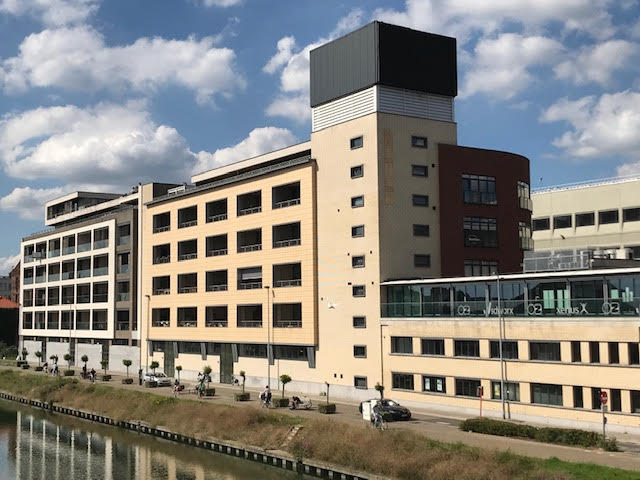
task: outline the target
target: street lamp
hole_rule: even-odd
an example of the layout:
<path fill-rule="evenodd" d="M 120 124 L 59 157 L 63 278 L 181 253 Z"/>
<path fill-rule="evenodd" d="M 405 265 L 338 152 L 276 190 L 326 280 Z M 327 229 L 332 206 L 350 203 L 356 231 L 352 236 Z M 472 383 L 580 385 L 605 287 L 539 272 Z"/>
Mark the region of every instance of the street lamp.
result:
<path fill-rule="evenodd" d="M 270 286 L 263 286 L 266 290 L 267 294 L 267 381 L 267 385 L 270 391 L 270 382 L 271 378 L 270 373 L 270 359 L 271 361 L 270 354 L 271 350 L 270 331 Z"/>
<path fill-rule="evenodd" d="M 147 310 L 146 333 L 146 339 L 141 339 L 141 341 L 146 341 L 146 352 L 145 359 L 146 365 L 145 372 L 149 372 L 149 361 L 148 363 L 149 357 L 149 351 L 150 340 L 149 342 L 150 332 L 149 320 L 150 314 L 150 295 L 146 294 L 145 296 L 147 300 Z M 140 346 L 140 356 L 142 353 L 142 349 Z"/>

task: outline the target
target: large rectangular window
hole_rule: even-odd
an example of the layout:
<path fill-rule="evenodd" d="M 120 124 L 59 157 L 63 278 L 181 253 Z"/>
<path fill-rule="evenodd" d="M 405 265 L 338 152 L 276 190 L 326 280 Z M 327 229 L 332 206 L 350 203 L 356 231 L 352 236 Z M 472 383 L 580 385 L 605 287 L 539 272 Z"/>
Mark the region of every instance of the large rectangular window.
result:
<path fill-rule="evenodd" d="M 547 218 L 542 218 L 532 219 L 532 227 L 533 231 L 542 231 L 549 230 L 550 228 L 550 221 L 549 217 L 545 217 Z"/>
<path fill-rule="evenodd" d="M 431 262 L 430 255 L 426 254 L 415 254 L 414 257 L 414 267 L 419 268 L 430 268 L 431 266 Z"/>
<path fill-rule="evenodd" d="M 429 198 L 427 195 L 413 194 L 412 197 L 412 202 L 413 206 L 429 207 Z"/>
<path fill-rule="evenodd" d="M 403 337 L 391 336 L 391 353 L 409 354 L 413 353 L 412 337 Z"/>
<path fill-rule="evenodd" d="M 228 327 L 228 307 L 225 305 L 221 306 L 207 306 L 205 312 L 205 327 L 209 327 L 222 328 Z"/>
<path fill-rule="evenodd" d="M 396 373 L 392 373 L 392 388 L 397 389 L 410 390 L 414 390 L 414 378 L 413 374 Z"/>
<path fill-rule="evenodd" d="M 226 220 L 228 216 L 227 203 L 227 198 L 206 203 L 206 223 L 221 221 Z"/>
<path fill-rule="evenodd" d="M 423 224 L 413 224 L 413 234 L 414 236 L 418 236 L 429 237 L 430 233 L 429 229 L 429 225 Z"/>
<path fill-rule="evenodd" d="M 574 363 L 579 363 L 582 361 L 581 358 L 581 343 L 578 341 L 571 341 L 571 361 Z"/>
<path fill-rule="evenodd" d="M 595 342 L 591 341 L 593 342 L 589 342 L 590 363 L 600 363 L 600 347 L 599 342 Z"/>
<path fill-rule="evenodd" d="M 170 321 L 170 308 L 152 308 L 152 327 L 169 327 Z"/>
<path fill-rule="evenodd" d="M 262 328 L 262 304 L 254 304 L 252 305 L 237 305 L 237 327 L 242 328 Z"/>
<path fill-rule="evenodd" d="M 445 354 L 444 345 L 444 339 L 421 339 L 421 353 L 424 355 L 437 355 L 442 356 Z"/>
<path fill-rule="evenodd" d="M 476 379 L 467 379 L 455 378 L 455 395 L 459 396 L 478 397 L 478 388 L 481 384 L 480 380 Z"/>
<path fill-rule="evenodd" d="M 197 327 L 197 307 L 178 307 L 177 312 L 177 326 L 180 327 L 194 328 Z"/>
<path fill-rule="evenodd" d="M 599 220 L 599 224 L 609 224 L 618 223 L 619 219 L 619 210 L 609 210 L 607 211 L 602 211 L 598 212 Z"/>
<path fill-rule="evenodd" d="M 463 202 L 469 204 L 478 204 L 493 205 L 497 204 L 496 187 L 496 181 L 495 177 L 464 174 L 462 178 Z"/>
<path fill-rule="evenodd" d="M 515 382 L 504 382 L 504 388 L 506 392 L 505 399 L 510 401 L 520 402 L 520 387 L 519 383 Z M 491 381 L 491 390 L 492 399 L 502 399 L 502 385 L 500 381 Z"/>
<path fill-rule="evenodd" d="M 363 376 L 354 376 L 354 387 L 358 389 L 367 389 L 367 377 Z"/>
<path fill-rule="evenodd" d="M 446 393 L 446 381 L 445 377 L 422 375 L 423 389 L 424 392 L 441 393 Z"/>
<path fill-rule="evenodd" d="M 620 363 L 619 354 L 619 346 L 617 342 L 609 342 L 608 345 L 609 360 L 609 364 L 618 364 Z"/>
<path fill-rule="evenodd" d="M 495 274 L 498 270 L 498 262 L 489 260 L 464 260 L 464 266 L 465 276 L 482 276 L 491 275 Z"/>
<path fill-rule="evenodd" d="M 473 357 L 480 357 L 479 346 L 479 340 L 454 340 L 454 356 Z"/>
<path fill-rule="evenodd" d="M 558 215 L 560 216 L 555 216 L 553 217 L 554 229 L 571 228 L 572 226 L 572 219 L 571 215 Z"/>
<path fill-rule="evenodd" d="M 517 341 L 510 341 L 502 340 L 502 357 L 505 359 L 518 359 L 518 345 Z M 490 358 L 500 358 L 500 341 L 490 341 Z"/>
<path fill-rule="evenodd" d="M 640 221 L 640 208 L 625 208 L 627 209 L 623 209 L 623 222 L 631 222 Z"/>
<path fill-rule="evenodd" d="M 563 406 L 562 385 L 544 384 L 531 383 L 531 403 L 537 404 L 556 405 Z"/>
<path fill-rule="evenodd" d="M 497 224 L 496 219 L 492 218 L 472 217 L 464 217 L 463 225 L 464 229 L 464 244 L 468 247 L 498 247 L 498 241 Z"/>
<path fill-rule="evenodd" d="M 595 216 L 594 212 L 590 212 L 586 213 L 576 213 L 575 218 L 576 227 L 589 226 L 595 225 Z"/>
<path fill-rule="evenodd" d="M 639 344 L 635 342 L 631 343 L 628 343 L 629 363 L 631 365 L 639 365 L 640 363 L 640 353 Z"/>
<path fill-rule="evenodd" d="M 561 361 L 560 348 L 560 342 L 529 342 L 530 356 L 530 360 L 547 361 Z"/>
<path fill-rule="evenodd" d="M 576 408 L 583 408 L 583 388 L 580 386 L 573 386 L 573 407 Z"/>

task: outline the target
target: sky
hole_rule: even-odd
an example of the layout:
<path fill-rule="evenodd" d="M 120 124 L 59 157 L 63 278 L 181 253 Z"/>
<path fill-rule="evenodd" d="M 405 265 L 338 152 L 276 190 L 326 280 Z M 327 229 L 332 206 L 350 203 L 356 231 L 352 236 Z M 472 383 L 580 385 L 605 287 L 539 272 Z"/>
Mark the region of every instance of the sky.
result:
<path fill-rule="evenodd" d="M 309 50 L 375 19 L 457 38 L 459 92 L 454 105 L 459 144 L 519 153 L 530 159 L 532 188 L 640 173 L 640 0 L 372 0 L 354 1 L 318 0 L 0 0 L 0 276 L 17 263 L 21 237 L 44 229 L 44 202 L 77 189 L 126 193 L 137 182 L 159 181 L 184 182 L 193 174 L 309 139 L 310 133 L 309 80 Z"/>

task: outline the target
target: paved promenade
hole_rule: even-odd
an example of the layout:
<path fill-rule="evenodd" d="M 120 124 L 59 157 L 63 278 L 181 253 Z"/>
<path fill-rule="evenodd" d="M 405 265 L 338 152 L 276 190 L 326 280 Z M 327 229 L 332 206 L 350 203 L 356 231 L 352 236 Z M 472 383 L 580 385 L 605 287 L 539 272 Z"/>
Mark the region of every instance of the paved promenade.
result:
<path fill-rule="evenodd" d="M 640 438 L 629 435 L 616 435 L 622 452 L 612 452 L 540 443 L 531 441 L 459 431 L 458 425 L 464 418 L 460 417 L 446 416 L 426 410 L 412 409 L 413 418 L 409 421 L 388 423 L 391 429 L 409 429 L 421 433 L 430 438 L 445 442 L 458 442 L 485 449 L 507 451 L 523 455 L 542 458 L 555 457 L 559 459 L 574 462 L 592 463 L 612 467 L 640 471 Z M 241 392 L 241 387 L 211 383 L 216 389 L 216 396 L 206 397 L 200 401 L 216 404 L 225 404 L 243 408 L 250 406 L 258 407 L 258 390 L 247 388 L 246 391 L 251 393 L 251 402 L 234 402 L 233 394 Z M 337 404 L 337 414 L 323 416 L 331 421 L 358 424 L 363 423 L 356 403 L 343 402 L 335 398 L 331 398 L 331 402 Z M 151 392 L 158 395 L 173 396 L 172 387 L 163 387 L 150 389 L 139 386 L 137 382 L 132 385 L 123 385 L 120 380 L 125 376 L 114 374 L 112 380 L 107 383 L 96 381 L 113 387 Z M 327 401 L 322 397 L 311 397 L 315 408 L 309 411 L 299 410 L 293 411 L 287 408 L 273 409 L 280 413 L 306 417 L 318 417 L 317 404 Z M 181 394 L 180 398 L 198 399 L 194 394 Z M 27 371 L 38 376 L 45 374 L 31 370 Z M 188 388 L 193 387 L 193 382 L 185 382 Z M 285 391 L 289 397 L 296 392 Z M 274 390 L 274 399 L 278 396 L 278 392 Z M 14 367 L 0 367 L 7 368 L 18 369 Z"/>

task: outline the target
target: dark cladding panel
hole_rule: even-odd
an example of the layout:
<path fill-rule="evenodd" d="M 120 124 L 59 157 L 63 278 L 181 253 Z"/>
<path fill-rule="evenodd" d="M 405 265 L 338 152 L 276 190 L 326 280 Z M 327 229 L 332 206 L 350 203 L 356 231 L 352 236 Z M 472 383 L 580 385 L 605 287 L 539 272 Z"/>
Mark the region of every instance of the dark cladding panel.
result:
<path fill-rule="evenodd" d="M 366 26 L 311 51 L 310 55 L 311 69 L 311 103 L 312 107 L 366 88 L 375 84 L 377 79 L 376 68 L 377 64 L 376 45 L 376 23 L 371 23 Z"/>
<path fill-rule="evenodd" d="M 456 45 L 455 38 L 436 35 L 387 24 L 379 23 L 379 73 L 378 84 L 453 97 L 457 96 Z"/>

